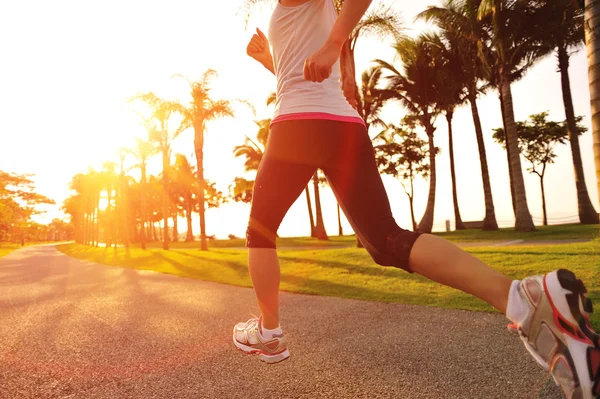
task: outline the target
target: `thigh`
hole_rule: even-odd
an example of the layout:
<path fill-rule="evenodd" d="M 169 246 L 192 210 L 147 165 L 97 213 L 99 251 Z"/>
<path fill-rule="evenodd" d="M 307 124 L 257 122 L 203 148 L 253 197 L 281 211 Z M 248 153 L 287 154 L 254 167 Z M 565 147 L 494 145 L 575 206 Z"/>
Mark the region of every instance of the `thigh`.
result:
<path fill-rule="evenodd" d="M 400 267 L 408 270 L 408 257 L 415 241 L 419 234 L 402 229 L 397 224 L 392 214 L 388 196 L 375 161 L 374 150 L 366 130 L 359 125 L 348 132 L 335 162 L 327 166 L 324 170 L 325 174 L 340 205 L 358 237 L 376 262 L 382 265 Z"/>
<path fill-rule="evenodd" d="M 273 155 L 277 150 L 270 140 L 267 150 L 259 168 L 255 182 L 247 234 L 247 246 L 258 248 L 275 248 L 276 235 L 280 224 L 289 209 L 300 195 L 314 173 L 316 166 L 298 162 L 292 162 Z"/>

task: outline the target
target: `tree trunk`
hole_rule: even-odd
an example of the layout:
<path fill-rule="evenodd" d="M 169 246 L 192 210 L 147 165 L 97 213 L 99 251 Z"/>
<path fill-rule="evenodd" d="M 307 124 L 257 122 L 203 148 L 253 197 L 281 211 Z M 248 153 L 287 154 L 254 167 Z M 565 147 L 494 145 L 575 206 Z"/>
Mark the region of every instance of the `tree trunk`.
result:
<path fill-rule="evenodd" d="M 144 164 L 141 169 L 141 185 L 140 189 L 141 191 L 141 218 L 140 241 L 140 245 L 142 250 L 146 250 L 146 228 L 145 224 L 147 219 L 146 198 L 146 169 Z"/>
<path fill-rule="evenodd" d="M 434 143 L 434 128 L 430 126 L 426 129 L 429 141 L 430 174 L 430 182 L 428 198 L 426 210 L 418 226 L 418 230 L 423 233 L 431 233 L 433 225 L 436 189 L 436 149 Z"/>
<path fill-rule="evenodd" d="M 579 219 L 582 224 L 599 224 L 599 216 L 591 202 L 585 181 L 584 173 L 577 130 L 576 120 L 571 93 L 570 82 L 570 78 L 568 73 L 569 63 L 569 55 L 566 48 L 559 46 L 558 53 L 559 69 L 561 76 L 561 82 L 563 99 L 573 162 L 575 177 L 578 206 Z"/>
<path fill-rule="evenodd" d="M 191 242 L 194 240 L 192 226 L 192 210 L 191 206 L 188 206 L 187 210 L 186 208 L 187 229 L 186 237 L 185 242 Z"/>
<path fill-rule="evenodd" d="M 173 226 L 174 224 L 173 230 L 173 234 L 172 241 L 174 242 L 178 242 L 178 234 L 179 236 L 178 229 L 178 213 L 179 212 L 175 211 L 172 217 L 173 221 Z"/>
<path fill-rule="evenodd" d="M 588 62 L 588 74 L 590 90 L 592 125 L 593 140 L 594 158 L 595 162 L 598 194 L 600 200 L 600 0 L 585 0 L 585 33 Z"/>
<path fill-rule="evenodd" d="M 100 232 L 99 219 L 99 210 L 100 198 L 99 194 L 96 201 L 95 216 L 95 247 L 97 248 L 99 245 Z"/>
<path fill-rule="evenodd" d="M 485 216 L 483 224 L 483 230 L 498 230 L 498 226 L 495 214 L 495 210 L 492 193 L 488 167 L 487 158 L 481 123 L 476 102 L 476 91 L 471 90 L 469 93 L 469 100 L 471 108 L 475 129 L 479 152 L 480 163 L 485 203 Z"/>
<path fill-rule="evenodd" d="M 151 226 L 152 232 L 153 241 L 157 241 L 156 226 L 156 222 L 152 221 L 154 222 L 151 222 Z"/>
<path fill-rule="evenodd" d="M 507 162 L 509 171 L 509 178 L 511 197 L 512 204 L 513 210 L 514 215 L 516 216 L 515 188 L 513 177 L 514 176 L 511 161 L 511 151 L 508 145 L 506 145 L 507 158 Z M 505 107 L 500 87 L 498 87 L 499 99 L 500 99 L 501 111 L 503 123 L 505 139 L 505 143 L 508 143 L 507 132 L 507 125 Z"/>
<path fill-rule="evenodd" d="M 341 238 L 343 235 L 343 230 L 342 226 L 341 217 L 340 206 L 338 202 L 337 207 L 338 226 L 338 234 Z"/>
<path fill-rule="evenodd" d="M 126 249 L 129 249 L 130 238 L 129 229 L 129 220 L 127 208 L 127 201 L 125 195 L 124 172 L 122 171 L 120 175 L 120 185 L 119 183 L 120 191 L 118 208 L 119 210 L 119 221 L 117 225 L 121 227 L 121 238 Z"/>
<path fill-rule="evenodd" d="M 328 237 L 325 228 L 323 219 L 320 199 L 319 184 L 318 169 L 314 174 L 313 178 L 313 182 L 315 197 L 315 201 L 316 221 L 315 230 L 316 238 L 320 240 L 328 240 Z"/>
<path fill-rule="evenodd" d="M 195 133 L 195 152 L 197 163 L 198 197 L 199 205 L 200 227 L 200 242 L 201 250 L 204 251 L 208 250 L 206 234 L 205 209 L 205 185 L 203 163 L 203 152 L 204 132 L 202 127 L 196 126 L 194 127 Z"/>
<path fill-rule="evenodd" d="M 454 152 L 453 147 L 453 134 L 452 125 L 453 111 L 446 111 L 446 118 L 448 126 L 449 144 L 449 151 L 450 165 L 452 185 L 452 193 L 454 210 L 455 218 L 455 226 L 456 230 L 464 230 L 465 227 L 462 221 L 458 204 L 457 188 L 457 184 L 455 172 Z"/>
<path fill-rule="evenodd" d="M 524 180 L 521 166 L 520 155 L 517 138 L 517 127 L 515 122 L 512 97 L 510 82 L 507 76 L 502 73 L 500 85 L 502 93 L 502 99 L 505 111 L 506 125 L 507 146 L 510 150 L 512 173 L 514 184 L 516 212 L 515 230 L 524 232 L 535 231 L 535 227 L 530 213 L 528 208 Z"/>
<path fill-rule="evenodd" d="M 168 153 L 168 148 L 163 148 L 162 154 L 163 162 L 163 178 L 162 176 L 163 184 L 162 200 L 163 216 L 163 250 L 169 250 L 168 217 L 169 213 L 168 198 L 168 171 L 170 163 Z"/>
<path fill-rule="evenodd" d="M 85 208 L 83 206 L 84 211 L 82 212 L 83 218 L 82 223 L 81 238 L 81 242 L 83 245 L 87 245 L 87 227 L 88 221 L 87 212 L 85 212 Z"/>
<path fill-rule="evenodd" d="M 112 187 L 108 183 L 107 192 L 107 198 L 108 204 L 105 212 L 106 214 L 107 223 L 105 225 L 106 229 L 104 235 L 107 248 L 110 248 L 112 245 L 114 237 L 113 230 L 113 219 L 111 213 L 112 191 Z M 116 247 L 116 241 L 115 243 L 115 249 Z"/>
<path fill-rule="evenodd" d="M 542 175 L 538 177 L 540 177 L 541 193 L 542 198 L 543 218 L 543 225 L 546 226 L 548 225 L 547 218 L 546 201 L 545 197 L 544 182 L 543 180 L 544 176 Z"/>
<path fill-rule="evenodd" d="M 408 195 L 409 200 L 411 217 L 413 229 L 413 231 L 417 231 L 417 224 L 414 211 L 414 199 L 412 196 Z"/>
<path fill-rule="evenodd" d="M 308 184 L 305 189 L 309 217 L 310 225 L 310 237 L 314 238 L 316 237 L 315 232 L 315 227 L 313 214 L 311 201 L 309 188 Z"/>

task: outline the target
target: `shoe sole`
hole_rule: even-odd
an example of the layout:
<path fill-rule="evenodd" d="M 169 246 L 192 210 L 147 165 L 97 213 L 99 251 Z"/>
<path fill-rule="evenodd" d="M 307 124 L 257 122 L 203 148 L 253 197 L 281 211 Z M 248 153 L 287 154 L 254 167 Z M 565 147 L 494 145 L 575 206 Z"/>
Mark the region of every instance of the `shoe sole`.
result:
<path fill-rule="evenodd" d="M 584 399 L 600 399 L 600 336 L 593 331 L 589 324 L 589 316 L 593 311 L 591 302 L 586 296 L 587 291 L 583 283 L 572 272 L 563 269 L 548 274 L 543 278 L 544 290 L 548 298 L 553 311 L 555 323 L 562 333 L 562 337 L 558 337 L 563 347 L 558 349 L 550 364 L 544 361 L 533 349 L 525 336 L 520 336 L 527 348 L 532 355 L 545 370 L 550 371 L 557 385 L 561 386 L 558 375 L 554 374 L 562 361 L 577 375 L 571 377 L 575 382 L 576 387 L 572 397 Z"/>
<path fill-rule="evenodd" d="M 277 354 L 267 354 L 259 350 L 245 345 L 240 343 L 236 340 L 234 335 L 233 340 L 234 345 L 240 350 L 247 354 L 258 354 L 258 358 L 265 363 L 272 364 L 284 361 L 290 357 L 289 349 L 284 350 L 284 351 Z"/>

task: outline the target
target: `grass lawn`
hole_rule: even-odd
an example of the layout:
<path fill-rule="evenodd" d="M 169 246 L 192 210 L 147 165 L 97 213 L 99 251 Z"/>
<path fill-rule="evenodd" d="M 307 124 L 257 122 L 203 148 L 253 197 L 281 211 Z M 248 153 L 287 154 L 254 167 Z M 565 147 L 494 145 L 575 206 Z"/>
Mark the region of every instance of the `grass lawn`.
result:
<path fill-rule="evenodd" d="M 541 226 L 536 232 L 528 233 L 520 233 L 511 228 L 502 229 L 495 231 L 467 230 L 436 234 L 450 241 L 462 243 L 492 241 L 511 241 L 515 240 L 534 241 L 577 239 L 592 239 L 600 237 L 600 225 L 577 225 Z M 320 241 L 316 239 L 304 237 L 292 238 L 279 238 L 277 243 L 280 248 L 295 247 L 355 247 L 357 238 L 353 235 L 343 236 L 344 237 L 332 236 L 329 241 Z M 209 248 L 243 248 L 245 243 L 244 239 L 235 239 L 231 240 L 208 240 Z M 187 243 L 179 242 L 170 244 L 173 249 L 192 249 L 199 248 L 199 242 L 193 242 Z M 162 248 L 162 243 L 158 242 L 148 243 L 147 248 Z"/>
<path fill-rule="evenodd" d="M 7 255 L 12 252 L 20 248 L 22 248 L 20 244 L 8 243 L 4 242 L 0 242 L 0 258 Z M 26 246 L 36 245 L 44 242 L 26 242 L 25 245 Z"/>
<path fill-rule="evenodd" d="M 0 245 L 0 258 L 21 247 L 20 246 L 20 245 L 13 244 L 9 244 L 3 243 L 5 244 Z"/>
<path fill-rule="evenodd" d="M 393 302 L 450 308 L 484 311 L 494 311 L 491 307 L 479 300 L 453 289 L 432 282 L 422 277 L 409 274 L 398 269 L 376 266 L 364 249 L 343 248 L 324 250 L 280 250 L 282 291 L 387 302 Z M 76 244 L 58 245 L 59 250 L 70 256 L 109 265 L 149 270 L 203 280 L 248 287 L 252 285 L 247 270 L 247 252 L 242 250 L 217 248 L 204 252 L 194 249 L 179 249 L 168 251 L 157 249 L 141 250 L 134 247 L 128 252 L 124 249 L 93 248 Z M 586 243 L 538 247 L 530 246 L 470 248 L 467 250 L 503 273 L 513 278 L 520 278 L 532 274 L 544 273 L 562 267 L 568 267 L 584 280 L 589 290 L 589 295 L 599 308 L 592 320 L 595 327 L 600 330 L 600 240 Z"/>

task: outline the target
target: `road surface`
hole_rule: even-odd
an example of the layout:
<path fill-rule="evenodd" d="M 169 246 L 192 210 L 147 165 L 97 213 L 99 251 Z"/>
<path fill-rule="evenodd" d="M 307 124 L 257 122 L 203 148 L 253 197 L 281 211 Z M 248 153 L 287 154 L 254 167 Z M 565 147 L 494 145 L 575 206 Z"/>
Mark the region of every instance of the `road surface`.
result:
<path fill-rule="evenodd" d="M 539 366 L 531 359 L 517 337 L 506 331 L 506 320 L 501 315 L 282 293 L 282 323 L 289 337 L 291 358 L 281 364 L 267 365 L 234 349 L 231 339 L 232 326 L 257 311 L 252 290 L 143 271 L 99 265 L 67 257 L 51 246 L 26 247 L 0 259 L 0 398 L 169 398 L 396 398 L 409 399 L 476 398 L 561 398 L 557 390 Z"/>

